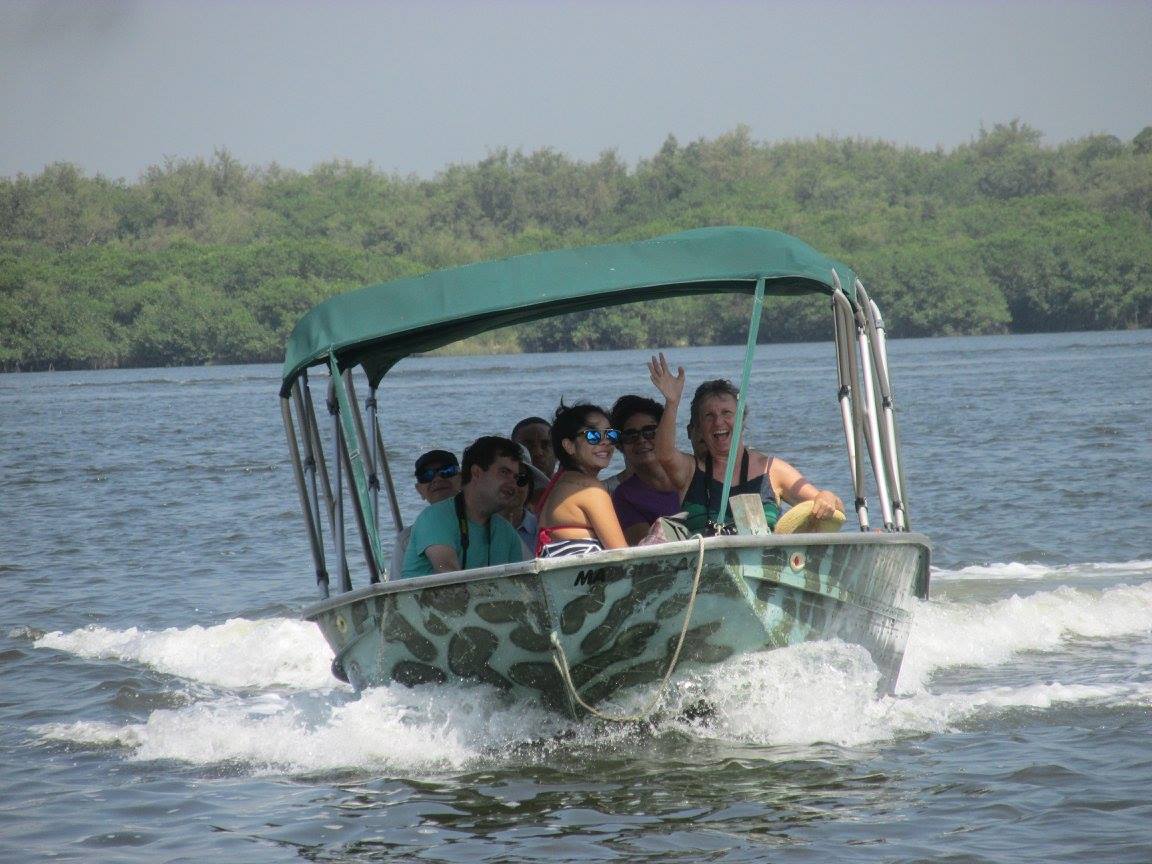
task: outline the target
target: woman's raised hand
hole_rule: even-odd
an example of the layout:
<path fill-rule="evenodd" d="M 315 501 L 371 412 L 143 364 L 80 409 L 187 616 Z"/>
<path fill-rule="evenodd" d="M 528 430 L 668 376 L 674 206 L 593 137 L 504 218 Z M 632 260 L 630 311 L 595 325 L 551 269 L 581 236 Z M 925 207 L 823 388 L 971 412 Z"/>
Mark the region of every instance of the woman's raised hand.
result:
<path fill-rule="evenodd" d="M 677 367 L 677 372 L 674 376 L 665 357 L 662 352 L 650 359 L 648 366 L 652 382 L 668 402 L 679 402 L 684 390 L 686 375 L 683 367 Z"/>

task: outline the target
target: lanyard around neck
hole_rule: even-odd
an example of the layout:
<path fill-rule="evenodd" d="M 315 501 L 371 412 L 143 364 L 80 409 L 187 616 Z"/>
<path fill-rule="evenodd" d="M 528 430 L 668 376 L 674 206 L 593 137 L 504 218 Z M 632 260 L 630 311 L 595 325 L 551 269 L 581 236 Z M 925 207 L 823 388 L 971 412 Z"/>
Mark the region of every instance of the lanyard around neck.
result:
<path fill-rule="evenodd" d="M 458 520 L 462 551 L 460 565 L 462 569 L 467 569 L 467 556 L 469 547 L 470 529 L 470 524 L 468 520 L 464 503 L 463 490 L 454 497 L 455 512 Z M 485 566 L 489 566 L 491 561 L 491 516 L 486 526 L 486 533 L 487 545 Z"/>

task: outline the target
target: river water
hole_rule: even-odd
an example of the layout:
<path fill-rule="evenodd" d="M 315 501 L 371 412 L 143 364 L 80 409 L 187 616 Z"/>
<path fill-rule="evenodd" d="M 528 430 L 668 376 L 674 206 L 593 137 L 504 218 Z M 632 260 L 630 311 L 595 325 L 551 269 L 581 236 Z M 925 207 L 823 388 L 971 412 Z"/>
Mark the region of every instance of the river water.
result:
<path fill-rule="evenodd" d="M 733 662 L 683 684 L 662 719 L 637 728 L 573 722 L 502 701 L 483 687 L 382 688 L 357 696 L 328 675 L 329 650 L 316 630 L 297 616 L 315 592 L 277 405 L 278 368 L 267 366 L 0 375 L 0 860 L 7 861 L 640 861 L 1152 861 L 1152 331 L 895 341 L 889 348 L 915 527 L 934 540 L 932 598 L 919 606 L 896 696 L 879 698 L 868 657 L 841 643 L 808 645 Z M 433 445 L 454 448 L 580 396 L 609 403 L 623 391 L 651 392 L 640 352 L 411 359 L 382 388 L 383 424 L 409 520 L 417 509 L 408 474 L 413 457 Z M 849 499 L 829 344 L 761 347 L 754 373 L 749 438 Z M 742 348 L 675 349 L 671 359 L 688 367 L 689 388 L 707 377 L 738 374 Z M 703 692 L 717 710 L 710 718 L 687 719 L 674 706 Z"/>

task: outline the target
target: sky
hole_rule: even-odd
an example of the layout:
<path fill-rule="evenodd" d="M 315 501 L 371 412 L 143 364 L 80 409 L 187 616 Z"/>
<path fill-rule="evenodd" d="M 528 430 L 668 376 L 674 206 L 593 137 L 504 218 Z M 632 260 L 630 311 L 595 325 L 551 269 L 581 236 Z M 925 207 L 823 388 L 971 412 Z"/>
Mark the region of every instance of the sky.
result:
<path fill-rule="evenodd" d="M 683 143 L 748 125 L 753 139 L 766 142 L 827 136 L 878 139 L 921 148 L 952 148 L 1015 118 L 1041 131 L 1048 145 L 1103 132 L 1128 140 L 1152 122 L 1152 0 L 883 1 L 604 0 L 435 0 L 383 2 L 271 0 L 0 0 L 0 177 L 36 173 L 52 161 L 72 162 L 88 173 L 133 181 L 164 158 L 210 157 L 221 148 L 248 165 L 273 164 L 305 171 L 320 163 L 343 159 L 400 174 L 428 177 L 454 163 L 474 163 L 502 146 L 527 152 L 546 147 L 586 162 L 611 149 L 630 164 L 653 155 L 670 133 Z"/>

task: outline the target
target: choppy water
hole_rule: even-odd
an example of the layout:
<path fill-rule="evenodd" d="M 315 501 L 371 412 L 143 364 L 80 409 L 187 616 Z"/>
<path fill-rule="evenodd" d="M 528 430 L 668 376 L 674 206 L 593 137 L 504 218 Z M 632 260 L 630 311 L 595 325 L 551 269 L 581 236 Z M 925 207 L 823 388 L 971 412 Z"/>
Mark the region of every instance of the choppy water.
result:
<path fill-rule="evenodd" d="M 329 651 L 314 627 L 296 618 L 315 590 L 279 421 L 273 366 L 0 376 L 0 587 L 0 860 L 161 861 L 393 861 L 1152 861 L 1152 331 L 901 341 L 890 345 L 915 525 L 934 540 L 933 598 L 920 605 L 896 696 L 877 698 L 868 656 L 843 644 L 809 645 L 736 661 L 680 685 L 665 718 L 639 728 L 578 724 L 503 701 L 486 688 L 382 688 L 357 697 L 328 675 Z M 454 447 L 578 395 L 609 402 L 622 391 L 650 389 L 638 351 L 586 355 L 416 359 L 401 365 L 384 389 L 384 432 L 403 478 L 414 455 L 435 444 Z M 763 347 L 754 377 L 751 438 L 847 496 L 828 345 Z M 694 382 L 738 373 L 740 348 L 675 350 Z M 718 710 L 694 722 L 674 710 L 705 696 Z M 415 513 L 415 496 L 404 479 L 405 512 Z"/>

